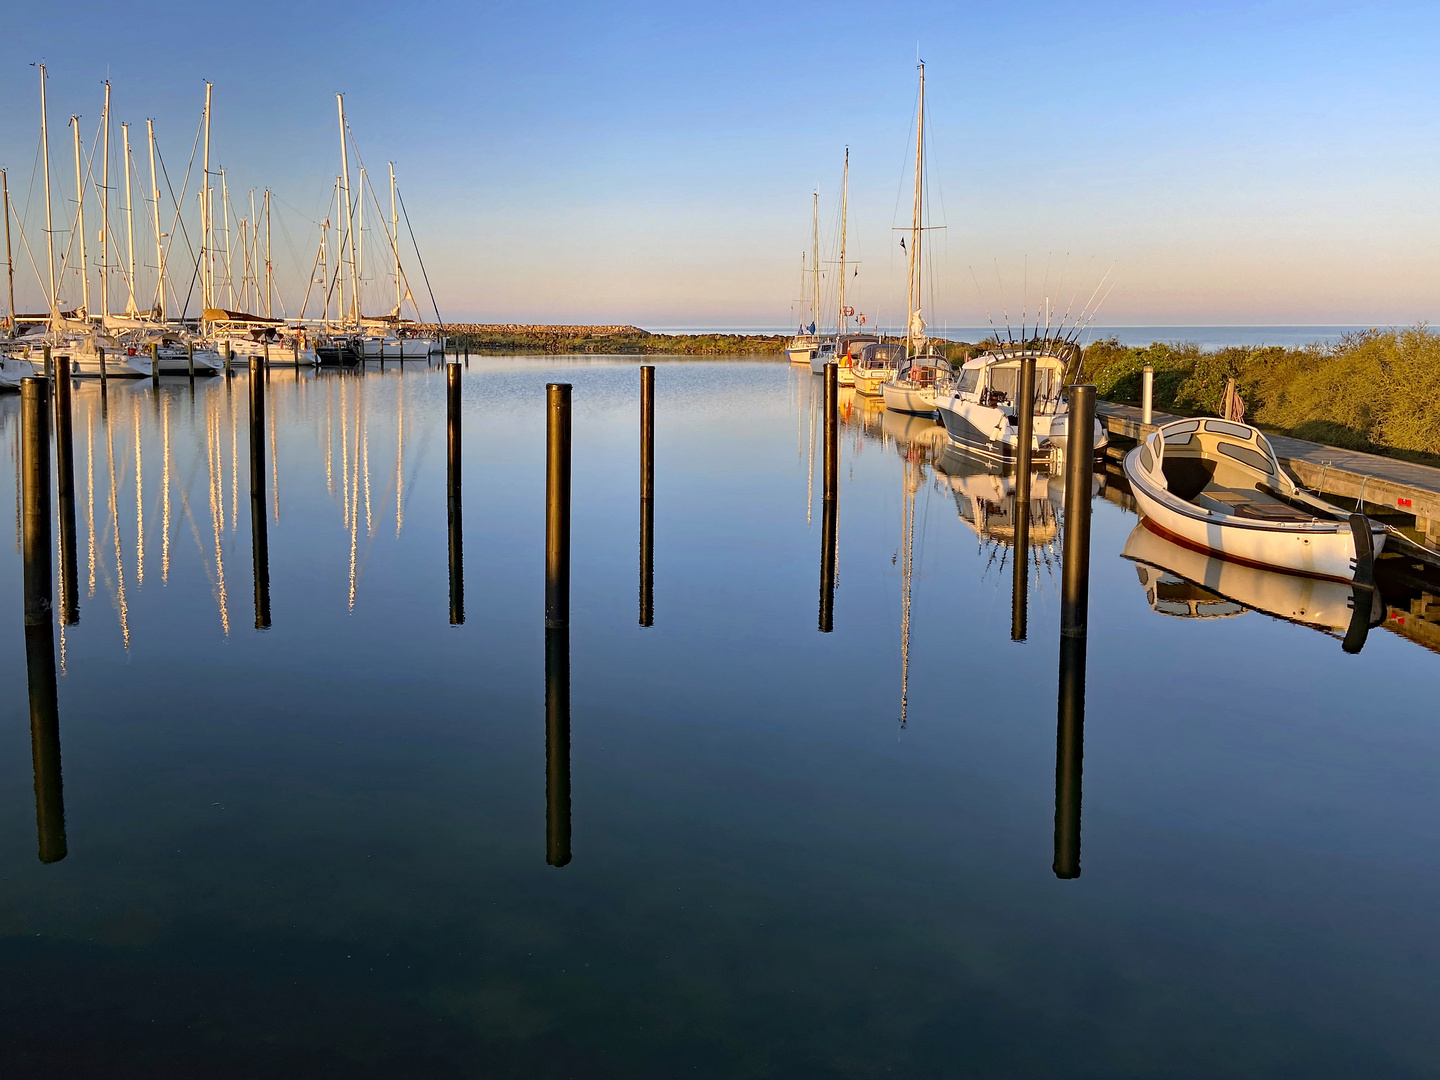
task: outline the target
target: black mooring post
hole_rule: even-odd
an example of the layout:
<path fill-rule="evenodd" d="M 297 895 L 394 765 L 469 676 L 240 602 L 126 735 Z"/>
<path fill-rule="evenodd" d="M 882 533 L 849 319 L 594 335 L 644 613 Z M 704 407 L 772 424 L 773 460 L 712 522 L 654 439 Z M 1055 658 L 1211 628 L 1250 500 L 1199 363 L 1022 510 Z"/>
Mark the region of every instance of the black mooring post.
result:
<path fill-rule="evenodd" d="M 640 430 L 640 568 L 639 625 L 647 627 L 653 626 L 653 535 L 654 515 L 654 366 L 644 364 L 641 368 Z"/>
<path fill-rule="evenodd" d="M 72 625 L 79 622 L 77 553 L 74 483 L 71 382 L 67 361 L 61 357 L 54 382 L 54 414 L 56 481 L 60 535 L 59 617 L 62 626 Z"/>
<path fill-rule="evenodd" d="M 824 385 L 824 442 L 823 497 L 825 501 L 835 501 L 838 497 L 838 368 L 835 363 L 825 364 Z"/>
<path fill-rule="evenodd" d="M 255 628 L 268 629 L 271 625 L 270 598 L 268 566 L 268 528 L 266 498 L 266 474 L 265 387 L 260 358 L 252 358 L 249 367 L 249 420 L 250 490 L 252 541 L 252 562 L 254 577 Z"/>
<path fill-rule="evenodd" d="M 545 624 L 547 628 L 568 626 L 570 591 L 571 437 L 571 384 L 547 384 L 546 524 L 546 585 Z"/>
<path fill-rule="evenodd" d="M 1088 584 L 1092 501 L 1093 439 L 1096 393 L 1094 385 L 1075 385 L 1070 388 L 1065 455 L 1065 515 L 1062 558 L 1061 634 L 1067 636 L 1084 635 L 1088 628 Z"/>
<path fill-rule="evenodd" d="M 1083 635 L 1073 636 L 1062 635 L 1060 639 L 1058 694 L 1054 856 L 1053 869 L 1057 877 L 1064 879 L 1080 877 L 1081 796 L 1087 638 Z"/>
<path fill-rule="evenodd" d="M 833 632 L 833 609 L 838 532 L 838 367 L 833 362 L 824 366 L 824 411 L 822 537 L 819 624 L 819 632 L 828 633 Z"/>
<path fill-rule="evenodd" d="M 32 376 L 22 380 L 21 428 L 22 440 L 22 543 L 24 622 L 39 860 L 49 864 L 63 859 L 67 851 L 64 816 L 53 621 L 52 587 L 50 473 L 50 410 L 49 383 L 45 378 Z"/>
<path fill-rule="evenodd" d="M 569 627 L 547 627 L 545 632 L 546 786 L 546 862 L 552 866 L 561 867 L 571 862 L 570 697 Z"/>
<path fill-rule="evenodd" d="M 837 548 L 838 502 L 833 500 L 823 500 L 822 505 L 822 537 L 819 630 L 823 633 L 833 632 L 833 613 Z"/>
<path fill-rule="evenodd" d="M 447 388 L 447 523 L 449 547 L 449 579 L 450 625 L 464 624 L 462 493 L 461 369 L 458 363 L 446 364 Z"/>
<path fill-rule="evenodd" d="M 1033 356 L 1024 356 L 1021 361 L 1020 375 L 1016 405 L 1018 420 L 1014 498 L 1014 558 L 1012 568 L 1012 641 L 1025 641 L 1027 636 L 1030 504 L 1036 360 Z"/>

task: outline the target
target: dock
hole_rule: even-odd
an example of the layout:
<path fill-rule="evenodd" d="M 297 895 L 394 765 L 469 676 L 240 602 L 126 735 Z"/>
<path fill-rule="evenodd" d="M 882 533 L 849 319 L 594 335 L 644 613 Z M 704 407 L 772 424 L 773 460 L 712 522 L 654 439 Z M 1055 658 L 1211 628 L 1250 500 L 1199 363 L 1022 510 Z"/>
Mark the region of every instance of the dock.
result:
<path fill-rule="evenodd" d="M 1386 514 L 1413 516 L 1417 538 L 1433 550 L 1440 551 L 1440 469 L 1399 460 L 1278 435 L 1267 435 L 1280 461 L 1297 482 L 1308 489 L 1384 510 Z M 1151 424 L 1144 425 L 1139 407 L 1101 401 L 1097 405 L 1097 417 L 1111 435 L 1140 442 L 1159 426 L 1185 417 L 1153 411 Z"/>

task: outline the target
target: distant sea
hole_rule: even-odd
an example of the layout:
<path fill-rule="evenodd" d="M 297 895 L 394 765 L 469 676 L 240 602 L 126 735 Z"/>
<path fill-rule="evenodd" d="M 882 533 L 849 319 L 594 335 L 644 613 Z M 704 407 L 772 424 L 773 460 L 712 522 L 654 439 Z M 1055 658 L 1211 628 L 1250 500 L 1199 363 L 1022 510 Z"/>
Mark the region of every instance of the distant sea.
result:
<path fill-rule="evenodd" d="M 1336 342 L 1346 333 L 1370 329 L 1368 325 L 1237 325 L 1233 326 L 1092 326 L 1081 335 L 1082 342 L 1115 337 L 1125 344 L 1141 346 L 1157 342 L 1193 342 L 1208 350 L 1240 345 L 1249 346 L 1267 345 L 1296 346 L 1319 342 Z M 645 328 L 656 333 L 683 334 L 794 334 L 792 327 L 670 327 L 652 326 Z M 994 332 L 990 327 L 933 327 L 929 329 L 935 336 L 962 341 L 980 341 Z M 899 334 L 904 330 L 887 329 L 886 333 Z M 1017 326 L 1011 330 L 1018 336 Z"/>

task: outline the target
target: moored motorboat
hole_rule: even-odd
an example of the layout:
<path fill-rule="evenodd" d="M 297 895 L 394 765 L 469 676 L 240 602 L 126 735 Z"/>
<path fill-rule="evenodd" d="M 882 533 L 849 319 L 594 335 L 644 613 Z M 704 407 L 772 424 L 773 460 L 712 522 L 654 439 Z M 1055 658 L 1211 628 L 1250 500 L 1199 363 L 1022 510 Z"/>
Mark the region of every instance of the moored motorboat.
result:
<path fill-rule="evenodd" d="M 851 364 L 850 369 L 857 393 L 877 398 L 880 394 L 882 385 L 894 375 L 905 351 L 903 342 L 875 342 L 863 346 L 857 359 Z"/>
<path fill-rule="evenodd" d="M 1359 577 L 1368 584 L 1374 556 L 1380 554 L 1387 536 L 1384 527 L 1359 514 L 1350 514 L 1302 490 L 1282 469 L 1267 438 L 1251 425 L 1212 418 L 1192 418 L 1163 425 L 1126 456 L 1122 467 L 1147 526 L 1175 543 L 1251 566 L 1283 570 L 1347 583 Z"/>
<path fill-rule="evenodd" d="M 936 390 L 935 407 L 954 445 L 994 462 L 1014 461 L 1018 442 L 1019 421 L 1017 401 L 1022 361 L 1033 359 L 1036 368 L 1033 407 L 1032 461 L 1046 464 L 1069 451 L 1068 398 L 1064 390 L 1067 370 L 1077 350 L 1068 342 L 1039 341 L 1026 345 L 1006 346 L 967 361 L 954 376 Z M 1098 420 L 1093 423 L 1086 452 L 1099 456 L 1108 444 L 1108 434 Z"/>

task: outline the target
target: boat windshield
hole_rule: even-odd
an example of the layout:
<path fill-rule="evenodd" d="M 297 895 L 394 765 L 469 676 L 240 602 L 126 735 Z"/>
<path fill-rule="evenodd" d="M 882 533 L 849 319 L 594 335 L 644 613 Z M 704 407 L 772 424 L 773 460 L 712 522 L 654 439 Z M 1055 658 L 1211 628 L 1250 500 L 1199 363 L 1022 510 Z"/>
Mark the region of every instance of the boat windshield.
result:
<path fill-rule="evenodd" d="M 957 390 L 962 393 L 973 393 L 978 386 L 981 372 L 979 368 L 969 368 L 962 371 L 960 377 Z"/>

